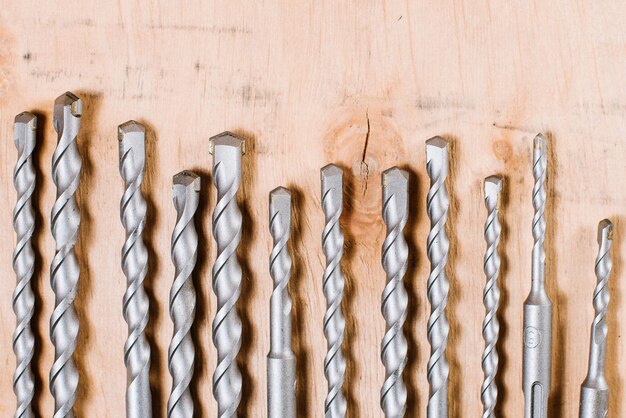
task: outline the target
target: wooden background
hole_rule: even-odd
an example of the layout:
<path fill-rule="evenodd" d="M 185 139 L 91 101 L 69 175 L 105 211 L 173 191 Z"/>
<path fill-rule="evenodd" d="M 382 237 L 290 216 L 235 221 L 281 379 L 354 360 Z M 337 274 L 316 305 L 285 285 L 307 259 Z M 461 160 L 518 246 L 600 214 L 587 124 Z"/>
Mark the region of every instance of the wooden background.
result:
<path fill-rule="evenodd" d="M 482 290 L 483 222 L 482 178 L 496 172 L 506 177 L 501 320 L 500 416 L 522 417 L 521 367 L 522 305 L 530 285 L 532 202 L 531 141 L 536 132 L 546 132 L 551 140 L 547 254 L 548 289 L 555 306 L 552 417 L 577 416 L 580 384 L 585 377 L 595 281 L 596 225 L 605 216 L 616 222 L 607 365 L 612 418 L 626 415 L 624 333 L 626 326 L 624 259 L 626 144 L 626 64 L 625 2 L 479 0 L 475 2 L 285 1 L 65 1 L 61 3 L 3 0 L 0 6 L 0 201 L 0 299 L 1 359 L 5 373 L 0 382 L 0 415 L 9 416 L 15 410 L 10 378 L 15 364 L 10 342 L 15 322 L 10 299 L 15 284 L 10 260 L 15 241 L 10 218 L 15 199 L 11 178 L 16 155 L 12 140 L 13 116 L 26 109 L 39 113 L 41 136 L 37 151 L 38 189 L 36 247 L 38 252 L 36 329 L 39 343 L 35 361 L 39 383 L 36 403 L 42 416 L 52 417 L 53 402 L 46 383 L 53 355 L 47 332 L 54 299 L 48 280 L 53 248 L 49 218 L 55 192 L 50 173 L 56 138 L 52 125 L 52 101 L 67 89 L 84 99 L 80 148 L 85 159 L 79 195 L 83 219 L 78 250 L 83 269 L 77 301 L 81 330 L 77 356 L 82 376 L 76 410 L 83 417 L 123 417 L 126 376 L 122 351 L 127 332 L 121 305 L 126 283 L 119 264 L 124 234 L 118 217 L 123 186 L 118 172 L 117 125 L 133 117 L 148 126 L 148 170 L 144 189 L 150 206 L 146 233 L 151 255 L 148 283 L 151 300 L 152 381 L 156 416 L 163 417 L 171 383 L 167 368 L 167 348 L 173 330 L 166 306 L 173 275 L 168 246 L 176 215 L 171 200 L 171 176 L 185 167 L 202 176 L 201 251 L 196 278 L 199 301 L 196 324 L 197 365 L 194 383 L 198 416 L 216 415 L 210 380 L 216 362 L 210 326 L 216 305 L 209 278 L 215 249 L 210 233 L 210 217 L 215 200 L 211 182 L 208 137 L 230 129 L 248 140 L 241 197 L 245 218 L 241 257 L 245 270 L 241 307 L 246 335 L 240 358 L 246 375 L 241 414 L 249 417 L 266 415 L 266 356 L 269 344 L 268 191 L 281 184 L 295 193 L 295 274 L 292 281 L 301 416 L 322 416 L 326 386 L 322 370 L 324 356 L 321 230 L 319 168 L 331 161 L 342 165 L 346 172 L 345 251 L 348 376 L 346 387 L 352 417 L 380 417 L 379 390 L 384 374 L 378 353 L 385 326 L 378 306 L 385 280 L 379 257 L 384 234 L 381 218 L 380 171 L 397 164 L 411 172 L 411 208 L 407 232 L 412 254 L 406 281 L 411 298 L 406 328 L 411 346 L 406 378 L 410 395 L 408 416 L 424 417 L 428 393 L 425 366 L 428 358 L 426 281 L 429 267 L 424 249 L 429 226 L 425 210 L 427 186 L 424 140 L 439 134 L 453 141 L 450 279 L 451 417 L 480 416 Z"/>

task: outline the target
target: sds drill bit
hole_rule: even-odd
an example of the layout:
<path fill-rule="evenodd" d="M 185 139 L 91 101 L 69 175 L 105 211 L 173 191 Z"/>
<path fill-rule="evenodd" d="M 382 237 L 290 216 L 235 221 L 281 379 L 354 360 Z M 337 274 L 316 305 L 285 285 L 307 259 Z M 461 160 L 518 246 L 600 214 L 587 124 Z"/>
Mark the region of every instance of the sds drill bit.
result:
<path fill-rule="evenodd" d="M 381 389 L 381 407 L 387 418 L 403 418 L 406 411 L 407 390 L 403 378 L 403 373 L 407 360 L 407 342 L 403 329 L 407 314 L 408 297 L 403 280 L 407 269 L 408 251 L 408 246 L 403 234 L 403 230 L 407 222 L 408 208 L 408 172 L 395 167 L 382 172 L 382 199 L 383 203 L 382 214 L 387 230 L 382 249 L 382 264 L 387 276 L 386 284 L 382 296 L 382 313 L 386 323 L 386 330 L 382 341 L 381 352 L 382 361 L 385 367 L 385 380 Z"/>
<path fill-rule="evenodd" d="M 525 418 L 546 418 L 551 381 L 552 304 L 545 290 L 545 253 L 544 244 L 546 232 L 546 222 L 545 217 L 546 197 L 547 139 L 539 133 L 534 139 L 533 162 L 533 172 L 535 183 L 533 189 L 533 198 L 534 214 L 532 227 L 534 242 L 532 253 L 532 282 L 530 292 L 524 304 L 523 369 L 523 389 L 525 397 Z"/>
<path fill-rule="evenodd" d="M 270 192 L 269 203 L 269 222 L 270 230 L 273 240 L 273 246 L 270 257 L 270 273 L 274 284 L 270 302 L 270 351 L 267 357 L 268 401 L 268 417 L 296 418 L 295 386 L 296 364 L 291 342 L 292 336 L 292 323 L 291 319 L 292 303 L 288 288 L 291 272 L 292 261 L 289 251 L 288 245 L 291 229 L 291 194 L 287 189 L 280 187 Z"/>
<path fill-rule="evenodd" d="M 443 418 L 448 416 L 448 390 L 449 366 L 445 352 L 447 346 L 449 331 L 449 323 L 445 313 L 448 300 L 449 284 L 446 269 L 450 244 L 445 228 L 449 210 L 449 196 L 445 184 L 449 169 L 449 143 L 441 137 L 433 137 L 426 142 L 427 173 L 430 179 L 430 188 L 427 195 L 427 212 L 431 222 L 431 227 L 427 240 L 427 253 L 431 266 L 430 273 L 427 283 L 427 296 L 431 306 L 431 312 L 428 321 L 428 339 L 431 346 L 431 353 L 427 368 L 427 376 L 430 390 L 427 411 L 428 418 Z"/>
<path fill-rule="evenodd" d="M 126 239 L 121 252 L 121 260 L 122 269 L 127 279 L 127 288 L 123 298 L 123 314 L 128 326 L 128 336 L 124 349 L 124 358 L 127 370 L 126 410 L 128 418 L 144 418 L 152 415 L 152 408 L 149 375 L 151 353 L 149 344 L 145 334 L 149 312 L 149 300 L 143 285 L 148 270 L 148 252 L 142 237 L 146 221 L 146 202 L 141 192 L 141 186 L 145 172 L 145 127 L 134 121 L 128 121 L 118 127 L 119 153 L 119 170 L 125 185 L 125 190 L 120 203 L 120 218 L 125 230 Z"/>
<path fill-rule="evenodd" d="M 217 311 L 212 326 L 213 342 L 217 350 L 218 359 L 216 369 L 213 375 L 213 393 L 218 405 L 218 417 L 223 418 L 236 416 L 242 393 L 242 377 L 236 359 L 241 347 L 242 323 L 236 306 L 241 292 L 242 270 L 237 257 L 237 249 L 240 242 L 242 230 L 242 215 L 237 202 L 237 193 L 241 183 L 242 157 L 245 142 L 228 131 L 211 138 L 210 144 L 213 157 L 213 179 L 217 192 L 217 201 L 213 216 L 212 232 L 217 245 L 217 256 L 213 266 L 213 287 L 217 300 Z"/>
<path fill-rule="evenodd" d="M 74 418 L 73 407 L 76 399 L 79 377 L 74 355 L 79 329 L 79 323 L 74 305 L 80 274 L 80 267 L 75 252 L 75 245 L 78 238 L 80 221 L 80 212 L 75 196 L 80 181 L 82 160 L 77 144 L 77 137 L 80 127 L 82 111 L 82 101 L 72 93 L 68 92 L 55 99 L 54 110 L 54 127 L 58 135 L 58 142 L 52 160 L 52 178 L 57 188 L 56 199 L 51 212 L 51 228 L 55 243 L 55 255 L 51 264 L 51 286 L 55 295 L 55 306 L 50 321 L 50 337 L 55 349 L 55 357 L 50 374 L 50 389 L 55 401 L 55 411 L 54 418 Z"/>
<path fill-rule="evenodd" d="M 167 412 L 168 418 L 192 418 L 194 414 L 194 405 L 190 385 L 193 376 L 195 357 L 195 348 L 190 331 L 195 318 L 196 294 L 192 274 L 196 264 L 198 248 L 198 237 L 194 221 L 195 214 L 198 207 L 201 182 L 200 178 L 194 172 L 184 171 L 173 176 L 173 201 L 177 216 L 171 240 L 171 255 L 175 270 L 175 277 L 170 291 L 169 302 L 169 308 L 170 316 L 173 322 L 174 330 L 168 353 L 168 366 L 172 381 L 172 387 L 168 401 Z"/>
<path fill-rule="evenodd" d="M 502 188 L 502 179 L 496 175 L 485 178 L 484 185 L 484 197 L 488 214 L 484 229 L 484 235 L 487 247 L 484 259 L 484 270 L 486 278 L 486 283 L 483 294 L 483 302 L 486 312 L 482 327 L 482 332 L 485 345 L 482 357 L 482 366 L 484 378 L 481 390 L 481 398 L 483 406 L 483 418 L 494 418 L 498 394 L 498 388 L 495 380 L 498 369 L 499 358 L 497 350 L 497 345 L 499 334 L 499 323 L 497 315 L 500 301 L 500 292 L 498 283 L 501 261 L 498 249 L 502 229 L 499 218 L 500 199 Z"/>
<path fill-rule="evenodd" d="M 341 266 L 343 252 L 344 238 L 340 225 L 340 219 L 343 204 L 342 169 L 335 165 L 330 164 L 321 169 L 321 183 L 322 205 L 325 217 L 325 224 L 322 237 L 322 244 L 326 259 L 326 266 L 323 277 L 323 289 L 327 304 L 323 322 L 324 332 L 327 342 L 327 352 L 324 363 L 324 371 L 328 386 L 328 391 L 325 402 L 325 414 L 326 418 L 346 417 L 347 404 L 343 389 L 346 367 L 346 362 L 342 348 L 345 330 L 345 320 L 341 305 L 344 293 L 345 281 Z"/>
<path fill-rule="evenodd" d="M 12 300 L 13 309 L 16 316 L 16 328 L 13 335 L 13 349 L 16 356 L 16 367 L 13 379 L 13 387 L 17 400 L 15 418 L 34 418 L 32 407 L 32 402 L 34 394 L 34 378 L 31 364 L 34 352 L 35 340 L 31 326 L 31 322 L 34 312 L 34 294 L 31 283 L 35 266 L 35 255 L 32 245 L 32 239 L 35 227 L 35 214 L 33 206 L 33 195 L 36 185 L 36 172 L 33 161 L 32 155 L 36 145 L 36 131 L 37 117 L 27 112 L 15 116 L 14 137 L 14 142 L 18 152 L 18 158 L 13 174 L 13 182 L 17 195 L 17 201 L 13 213 L 13 226 L 16 234 L 17 240 L 13 255 L 13 267 L 17 280 Z"/>
<path fill-rule="evenodd" d="M 612 268 L 612 260 L 610 252 L 613 236 L 613 224 L 606 219 L 600 222 L 598 228 L 598 237 L 599 251 L 596 259 L 595 268 L 597 283 L 594 293 L 593 302 L 595 315 L 591 330 L 588 374 L 581 386 L 580 411 L 580 418 L 606 418 L 608 414 L 609 394 L 609 387 L 604 374 L 606 351 L 606 340 L 608 329 L 606 322 L 606 316 L 610 297 L 608 283 Z"/>

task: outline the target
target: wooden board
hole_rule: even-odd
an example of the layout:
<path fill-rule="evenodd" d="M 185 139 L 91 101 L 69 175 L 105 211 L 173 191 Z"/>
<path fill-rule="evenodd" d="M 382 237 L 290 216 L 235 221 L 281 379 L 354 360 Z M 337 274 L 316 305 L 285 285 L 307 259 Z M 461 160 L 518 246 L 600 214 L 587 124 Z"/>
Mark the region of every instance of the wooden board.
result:
<path fill-rule="evenodd" d="M 216 360 L 210 328 L 216 305 L 209 278 L 215 247 L 209 231 L 215 198 L 211 182 L 208 137 L 227 129 L 248 140 L 241 197 L 245 218 L 241 256 L 245 270 L 241 309 L 246 333 L 240 358 L 246 374 L 241 412 L 245 416 L 265 416 L 266 358 L 269 345 L 268 191 L 281 184 L 295 191 L 295 272 L 291 289 L 294 299 L 295 343 L 298 359 L 299 410 L 303 416 L 322 416 L 326 386 L 322 370 L 324 356 L 321 230 L 319 168 L 331 161 L 340 164 L 346 171 L 345 247 L 348 377 L 346 388 L 352 417 L 380 416 L 379 391 L 384 375 L 379 353 L 384 324 L 379 307 L 385 279 L 379 258 L 385 231 L 381 219 L 380 172 L 396 164 L 411 172 L 411 207 L 407 232 L 412 254 L 406 280 L 411 300 L 406 327 L 411 348 L 406 372 L 410 416 L 424 417 L 428 394 L 425 366 L 428 358 L 426 281 L 429 267 L 425 251 L 429 223 L 425 209 L 427 186 L 424 140 L 439 134 L 453 141 L 450 279 L 451 417 L 480 415 L 482 290 L 483 225 L 486 214 L 481 194 L 482 178 L 495 172 L 506 176 L 504 221 L 501 325 L 500 416 L 519 417 L 524 404 L 521 389 L 522 305 L 530 285 L 532 203 L 531 142 L 536 132 L 547 132 L 551 142 L 547 254 L 548 288 L 555 307 L 553 390 L 549 409 L 553 418 L 577 415 L 580 383 L 585 377 L 595 281 L 596 225 L 605 216 L 616 222 L 607 375 L 611 388 L 611 417 L 626 415 L 624 333 L 626 326 L 624 271 L 626 117 L 626 34 L 623 29 L 626 5 L 620 2 L 523 1 L 441 2 L 343 2 L 67 1 L 57 5 L 29 0 L 17 2 L 5 0 L 0 8 L 0 198 L 5 204 L 0 207 L 0 326 L 3 338 L 0 355 L 6 375 L 0 381 L 0 415 L 12 415 L 15 403 L 9 375 L 15 364 L 10 342 L 15 320 L 10 305 L 14 282 L 10 258 L 15 242 L 10 220 L 15 198 L 11 177 L 17 154 L 12 143 L 12 117 L 25 109 L 39 113 L 42 134 L 36 158 L 39 167 L 36 295 L 38 408 L 43 416 L 52 416 L 53 403 L 47 382 L 53 354 L 47 333 L 54 299 L 49 284 L 49 267 L 53 253 L 49 216 L 56 192 L 51 179 L 51 158 L 56 142 L 51 113 L 54 98 L 69 89 L 84 99 L 84 118 L 79 140 L 85 166 L 79 193 L 83 219 L 79 246 L 82 274 L 77 304 L 81 329 L 76 355 L 81 372 L 78 416 L 123 417 L 126 377 L 122 352 L 127 330 L 121 314 L 125 280 L 119 264 L 124 234 L 119 219 L 119 202 L 123 187 L 118 171 L 117 125 L 132 118 L 148 125 L 148 171 L 144 189 L 150 206 L 146 233 L 151 255 L 148 284 L 151 301 L 152 381 L 156 416 L 164 416 L 171 382 L 167 369 L 167 348 L 173 331 L 166 306 L 173 275 L 169 245 L 175 214 L 171 200 L 171 176 L 185 167 L 202 176 L 201 249 L 196 279 L 199 294 L 196 326 L 197 364 L 194 383 L 199 417 L 217 414 L 210 383 Z"/>

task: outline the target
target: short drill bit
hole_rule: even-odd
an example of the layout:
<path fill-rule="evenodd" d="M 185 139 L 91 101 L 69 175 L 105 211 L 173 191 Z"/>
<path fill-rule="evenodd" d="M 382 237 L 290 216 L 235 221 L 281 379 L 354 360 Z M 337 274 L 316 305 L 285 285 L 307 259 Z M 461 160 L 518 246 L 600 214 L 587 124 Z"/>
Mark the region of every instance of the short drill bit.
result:
<path fill-rule="evenodd" d="M 427 412 L 428 418 L 443 418 L 448 416 L 448 389 L 449 367 L 445 352 L 447 346 L 449 331 L 449 324 L 446 314 L 449 289 L 449 283 L 446 270 L 450 244 L 445 228 L 449 210 L 449 196 L 445 184 L 449 168 L 449 143 L 441 137 L 433 137 L 426 142 L 427 173 L 430 179 L 430 188 L 427 195 L 427 212 L 431 222 L 431 227 L 427 240 L 427 253 L 431 266 L 430 273 L 427 283 L 427 296 L 431 306 L 431 312 L 428 322 L 428 339 L 431 346 L 431 353 L 427 368 L 427 374 L 430 390 Z"/>
<path fill-rule="evenodd" d="M 270 230 L 273 240 L 273 246 L 270 257 L 270 272 L 274 285 L 270 301 L 270 351 L 267 358 L 268 398 L 268 417 L 296 418 L 295 384 L 296 364 L 291 342 L 292 336 L 292 324 L 291 320 L 292 302 L 288 288 L 291 272 L 292 261 L 289 251 L 288 245 L 291 229 L 291 194 L 287 189 L 280 187 L 270 192 L 269 205 L 269 216 Z"/>
<path fill-rule="evenodd" d="M 173 176 L 173 202 L 177 213 L 177 217 L 171 241 L 171 255 L 175 270 L 175 276 L 169 296 L 169 312 L 174 325 L 173 336 L 169 347 L 168 358 L 168 368 L 173 381 L 167 408 L 167 418 L 192 418 L 194 414 L 194 404 L 190 386 L 194 371 L 195 349 L 190 331 L 194 321 L 196 304 L 196 293 L 192 278 L 192 274 L 196 264 L 198 247 L 198 237 L 194 221 L 195 214 L 198 207 L 201 182 L 200 178 L 194 172 L 184 171 Z"/>
<path fill-rule="evenodd" d="M 595 268 L 597 279 L 597 285 L 594 292 L 593 302 L 595 315 L 591 330 L 591 335 L 589 359 L 589 368 L 587 376 L 581 387 L 580 412 L 580 418 L 604 418 L 608 417 L 609 387 L 604 374 L 606 350 L 606 339 L 608 328 L 606 321 L 606 316 L 610 297 L 608 283 L 612 268 L 612 262 L 610 251 L 613 235 L 613 224 L 606 219 L 600 222 L 598 228 L 598 237 L 599 251 L 596 259 Z"/>
<path fill-rule="evenodd" d="M 81 176 L 82 160 L 77 144 L 77 137 L 80 127 L 82 108 L 82 101 L 72 93 L 68 92 L 55 99 L 53 124 L 58 135 L 58 142 L 52 160 L 52 178 L 57 188 L 56 199 L 51 212 L 51 230 L 56 243 L 55 254 L 51 264 L 51 286 L 55 295 L 55 305 L 50 322 L 50 337 L 55 349 L 55 357 L 50 374 L 50 389 L 55 401 L 55 409 L 54 418 L 74 418 L 73 407 L 76 399 L 79 377 L 74 355 L 79 329 L 79 323 L 74 305 L 80 274 L 80 267 L 75 252 L 75 245 L 79 234 L 80 212 L 75 196 Z"/>
<path fill-rule="evenodd" d="M 128 121 L 118 127 L 119 153 L 119 170 L 125 185 L 125 190 L 120 203 L 120 219 L 127 235 L 121 253 L 121 260 L 122 269 L 127 279 L 127 288 L 123 298 L 123 314 L 128 326 L 128 336 L 124 349 L 124 358 L 127 370 L 126 413 L 128 418 L 141 418 L 151 416 L 152 408 L 149 375 L 151 353 L 149 344 L 145 334 L 149 311 L 149 300 L 143 285 L 147 273 L 148 263 L 148 252 L 142 237 L 146 219 L 146 202 L 141 192 L 141 186 L 145 171 L 145 127 L 134 121 Z"/>
<path fill-rule="evenodd" d="M 385 380 L 381 390 L 381 407 L 387 418 L 399 418 L 404 417 L 406 410 L 407 391 L 403 378 L 403 373 L 407 360 L 407 342 L 403 329 L 407 314 L 408 297 L 403 280 L 407 269 L 408 251 L 408 246 L 403 234 L 403 230 L 407 222 L 408 206 L 408 172 L 395 167 L 382 172 L 382 197 L 383 203 L 382 214 L 387 230 L 382 249 L 382 264 L 387 276 L 386 284 L 382 296 L 382 313 L 386 323 L 386 329 L 381 348 L 381 356 L 385 369 Z"/>
<path fill-rule="evenodd" d="M 552 329 L 552 304 L 546 292 L 545 285 L 545 255 L 544 244 L 546 232 L 545 207 L 546 201 L 547 139 L 539 133 L 534 140 L 533 163 L 533 172 L 535 183 L 533 189 L 533 198 L 534 214 L 532 227 L 534 242 L 532 254 L 532 281 L 530 293 L 524 304 L 523 371 L 523 389 L 525 397 L 525 418 L 546 418 L 551 381 L 551 351 Z"/>
<path fill-rule="evenodd" d="M 486 315 L 483 321 L 482 332 L 485 345 L 482 357 L 482 366 L 484 378 L 481 390 L 481 398 L 483 406 L 483 418 L 495 418 L 495 408 L 497 403 L 498 391 L 497 385 L 495 380 L 498 369 L 499 359 L 497 349 L 497 345 L 499 334 L 499 323 L 497 315 L 500 301 L 500 292 L 498 284 L 501 261 L 498 249 L 502 229 L 499 218 L 500 199 L 502 188 L 502 179 L 496 175 L 485 178 L 484 185 L 484 196 L 488 214 L 484 229 L 484 235 L 487 247 L 484 259 L 484 270 L 486 278 L 486 283 L 483 294 L 483 301 L 486 311 Z"/>
<path fill-rule="evenodd" d="M 241 292 L 242 270 L 237 257 L 237 249 L 240 242 L 242 230 L 242 215 L 237 202 L 237 193 L 241 183 L 242 155 L 244 151 L 244 141 L 228 131 L 211 138 L 211 151 L 213 155 L 213 179 L 217 192 L 217 202 L 214 210 L 212 232 L 217 245 L 217 256 L 213 266 L 213 287 L 217 300 L 217 311 L 212 326 L 213 342 L 217 350 L 218 359 L 216 369 L 213 375 L 213 393 L 218 405 L 218 417 L 223 418 L 236 416 L 242 393 L 242 376 L 236 360 L 241 346 L 242 324 L 236 306 Z"/>
<path fill-rule="evenodd" d="M 13 387 L 17 400 L 15 418 L 34 418 L 32 403 L 34 392 L 34 378 L 31 366 L 34 350 L 35 341 L 31 326 L 35 302 L 31 281 L 34 273 L 35 255 L 32 245 L 32 239 L 35 226 L 35 214 L 33 206 L 33 195 L 36 184 L 36 172 L 33 161 L 32 156 L 36 143 L 36 131 L 37 117 L 27 112 L 16 115 L 15 122 L 14 142 L 18 152 L 18 159 L 14 170 L 13 179 L 14 186 L 17 193 L 17 201 L 13 213 L 13 226 L 17 237 L 17 241 L 13 255 L 13 267 L 17 280 L 12 301 L 13 307 L 16 317 L 16 328 L 13 335 L 13 349 L 16 356 L 16 367 L 13 380 Z"/>

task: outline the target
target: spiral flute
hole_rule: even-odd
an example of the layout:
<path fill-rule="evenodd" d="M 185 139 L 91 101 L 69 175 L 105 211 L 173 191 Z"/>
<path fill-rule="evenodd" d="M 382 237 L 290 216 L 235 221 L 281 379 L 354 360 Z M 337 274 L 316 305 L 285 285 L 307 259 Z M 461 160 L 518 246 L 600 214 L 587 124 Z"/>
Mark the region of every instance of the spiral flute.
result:
<path fill-rule="evenodd" d="M 217 256 L 213 266 L 213 287 L 217 300 L 217 311 L 212 326 L 213 342 L 217 350 L 217 365 L 213 377 L 213 393 L 218 405 L 218 417 L 223 418 L 236 416 L 242 393 L 242 376 L 237 363 L 237 356 L 241 348 L 242 324 L 236 306 L 241 292 L 242 270 L 237 257 L 237 249 L 240 242 L 242 230 L 242 215 L 237 202 L 237 194 L 241 181 L 242 155 L 244 151 L 244 141 L 228 131 L 211 138 L 211 151 L 213 155 L 213 179 L 217 192 L 217 202 L 214 210 L 212 232 L 217 245 Z"/>
<path fill-rule="evenodd" d="M 171 255 L 175 268 L 175 276 L 169 296 L 169 312 L 174 325 L 173 335 L 168 352 L 168 366 L 172 381 L 172 387 L 168 401 L 167 412 L 168 418 L 192 418 L 194 414 L 194 403 L 190 387 L 194 371 L 195 349 L 190 331 L 194 321 L 196 304 L 196 293 L 192 278 L 192 274 L 196 264 L 198 248 L 198 237 L 194 222 L 195 213 L 198 207 L 201 182 L 199 177 L 195 173 L 184 171 L 173 176 L 173 202 L 177 213 L 177 217 L 171 241 Z"/>
<path fill-rule="evenodd" d="M 52 178 L 57 188 L 56 199 L 51 212 L 51 229 L 55 242 L 55 255 L 51 264 L 51 286 L 55 295 L 55 306 L 50 321 L 50 337 L 54 347 L 55 355 L 50 374 L 50 389 L 55 401 L 55 409 L 54 418 L 74 417 L 73 408 L 76 399 L 79 377 L 74 355 L 79 329 L 79 323 L 74 305 L 80 274 L 80 267 L 75 252 L 75 245 L 79 234 L 80 212 L 75 196 L 81 176 L 82 160 L 77 144 L 77 137 L 80 127 L 82 108 L 82 101 L 72 93 L 68 92 L 55 99 L 53 124 L 58 135 L 58 143 L 52 158 Z"/>
<path fill-rule="evenodd" d="M 404 417 L 406 410 L 407 390 L 403 380 L 403 373 L 407 360 L 407 342 L 403 329 L 407 314 L 408 296 L 404 284 L 403 279 L 407 269 L 408 251 L 408 246 L 403 234 L 403 230 L 407 222 L 408 206 L 408 172 L 395 167 L 382 172 L 382 197 L 383 201 L 382 216 L 387 228 L 387 232 L 382 249 L 382 264 L 387 276 L 387 280 L 382 297 L 382 313 L 386 323 L 386 331 L 382 341 L 381 356 L 385 369 L 385 380 L 381 389 L 381 407 L 387 418 L 399 418 Z"/>
<path fill-rule="evenodd" d="M 428 340 L 431 346 L 431 353 L 427 367 L 427 376 L 430 390 L 427 411 L 428 418 L 443 418 L 448 416 L 448 392 L 449 366 L 445 353 L 447 345 L 449 332 L 449 324 L 446 314 L 449 290 L 449 283 L 446 270 L 450 244 L 445 228 L 449 210 L 449 197 L 445 183 L 449 169 L 449 143 L 441 137 L 433 137 L 426 142 L 427 173 L 430 179 L 430 188 L 427 195 L 427 212 L 431 222 L 431 227 L 427 240 L 427 253 L 431 266 L 430 273 L 427 283 L 427 296 L 431 306 L 431 312 L 428 321 Z"/>

